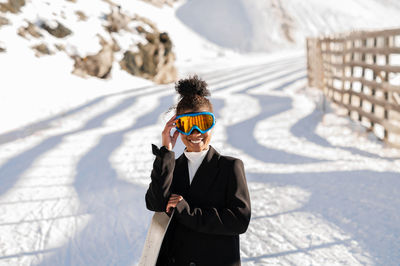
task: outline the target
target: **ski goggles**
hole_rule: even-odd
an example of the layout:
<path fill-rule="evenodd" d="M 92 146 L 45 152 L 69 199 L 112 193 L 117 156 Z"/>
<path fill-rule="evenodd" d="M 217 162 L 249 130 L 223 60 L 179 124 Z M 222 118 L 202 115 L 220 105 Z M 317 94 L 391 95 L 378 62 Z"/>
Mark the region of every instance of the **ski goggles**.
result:
<path fill-rule="evenodd" d="M 189 113 L 180 115 L 176 117 L 176 121 L 175 122 L 176 126 L 176 130 L 181 133 L 186 135 L 190 135 L 194 129 L 198 130 L 202 134 L 210 130 L 215 124 L 215 118 L 213 113 L 209 112 L 198 112 L 196 113 Z"/>

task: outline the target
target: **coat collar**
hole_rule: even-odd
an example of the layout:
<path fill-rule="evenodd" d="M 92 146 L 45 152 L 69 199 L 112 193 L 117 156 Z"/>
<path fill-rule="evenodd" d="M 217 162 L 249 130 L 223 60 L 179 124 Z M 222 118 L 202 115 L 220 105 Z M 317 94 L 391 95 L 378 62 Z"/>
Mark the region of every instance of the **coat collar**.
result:
<path fill-rule="evenodd" d="M 189 183 L 189 179 L 188 162 L 186 157 L 184 153 L 177 159 L 175 167 L 176 172 L 174 178 L 176 178 L 178 183 L 177 187 L 181 188 L 179 190 L 187 192 L 191 194 L 198 192 L 199 193 L 203 193 L 208 190 L 209 187 L 212 183 L 218 171 L 218 162 L 220 155 L 210 144 L 207 154 L 203 160 L 194 176 L 191 184 Z"/>

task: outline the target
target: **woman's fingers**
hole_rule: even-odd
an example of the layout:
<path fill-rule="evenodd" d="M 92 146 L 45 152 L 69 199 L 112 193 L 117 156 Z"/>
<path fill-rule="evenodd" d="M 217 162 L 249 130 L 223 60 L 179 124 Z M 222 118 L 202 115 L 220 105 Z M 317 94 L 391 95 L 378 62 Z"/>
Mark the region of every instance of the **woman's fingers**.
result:
<path fill-rule="evenodd" d="M 173 123 L 171 124 L 166 124 L 164 128 L 163 133 L 169 132 L 167 133 L 169 133 L 171 129 L 175 127 L 175 124 Z"/>
<path fill-rule="evenodd" d="M 165 130 L 167 128 L 171 128 L 175 127 L 175 120 L 171 120 L 173 121 L 168 121 L 165 125 Z"/>
<path fill-rule="evenodd" d="M 166 211 L 169 212 L 171 208 L 175 208 L 178 203 L 182 200 L 183 200 L 183 197 L 179 195 L 175 194 L 172 194 L 169 199 L 168 203 L 166 207 Z"/>
<path fill-rule="evenodd" d="M 168 206 L 170 206 L 175 207 L 181 200 L 177 198 L 178 199 L 170 199 L 167 205 Z"/>
<path fill-rule="evenodd" d="M 181 200 L 177 198 L 173 199 L 170 199 L 168 202 L 168 204 L 176 204 Z"/>
<path fill-rule="evenodd" d="M 175 205 L 173 204 L 168 204 L 166 208 L 167 212 L 168 212 L 172 209 L 176 207 L 176 203 Z"/>
<path fill-rule="evenodd" d="M 173 134 L 172 139 L 172 143 L 175 144 L 177 139 L 179 135 L 179 132 L 177 131 L 176 130 Z"/>
<path fill-rule="evenodd" d="M 171 194 L 170 199 L 173 198 L 177 198 L 182 199 L 184 198 L 180 195 L 176 194 Z"/>
<path fill-rule="evenodd" d="M 175 127 L 176 114 L 173 116 L 172 116 L 170 120 L 166 123 L 164 128 L 162 132 L 162 143 L 168 150 L 172 150 L 175 145 L 177 137 L 178 137 L 174 132 L 173 136 L 169 135 L 171 134 L 171 129 Z"/>
<path fill-rule="evenodd" d="M 166 125 L 171 126 L 171 125 L 175 126 L 175 120 L 170 120 L 172 121 L 168 121 L 166 124 Z"/>
<path fill-rule="evenodd" d="M 172 120 L 174 123 L 176 116 L 176 115 L 172 116 L 171 118 L 167 123 L 171 122 Z"/>

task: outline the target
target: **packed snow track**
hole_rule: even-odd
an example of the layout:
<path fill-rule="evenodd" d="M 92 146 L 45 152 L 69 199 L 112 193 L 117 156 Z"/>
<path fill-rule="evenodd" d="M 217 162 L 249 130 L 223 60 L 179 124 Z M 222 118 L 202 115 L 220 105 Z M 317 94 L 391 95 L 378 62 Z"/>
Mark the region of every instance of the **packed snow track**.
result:
<path fill-rule="evenodd" d="M 304 55 L 276 57 L 268 57 L 238 62 L 212 62 L 187 68 L 183 74 L 196 72 L 207 81 L 210 87 L 217 121 L 211 143 L 220 153 L 241 158 L 244 162 L 252 203 L 252 218 L 247 233 L 241 236 L 241 253 L 243 265 L 398 265 L 400 261 L 400 169 L 399 152 L 384 145 L 347 118 L 337 114 L 336 109 L 322 110 L 321 92 L 306 87 L 306 72 Z M 0 134 L 0 265 L 134 265 L 138 262 L 152 213 L 145 208 L 144 195 L 149 182 L 152 164 L 151 143 L 160 145 L 160 135 L 164 124 L 173 113 L 165 113 L 177 99 L 172 85 L 154 86 L 136 88 L 95 98 L 68 111 L 34 123 L 27 127 Z M 183 144 L 179 142 L 175 148 L 177 157 L 183 150 Z"/>

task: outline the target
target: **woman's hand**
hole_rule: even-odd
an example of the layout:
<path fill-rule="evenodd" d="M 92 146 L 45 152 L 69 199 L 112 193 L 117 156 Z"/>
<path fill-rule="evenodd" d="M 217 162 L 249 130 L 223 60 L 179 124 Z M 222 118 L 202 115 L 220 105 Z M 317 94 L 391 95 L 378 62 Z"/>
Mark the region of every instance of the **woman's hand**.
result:
<path fill-rule="evenodd" d="M 183 200 L 183 197 L 177 194 L 172 194 L 169 199 L 168 203 L 166 207 L 166 211 L 169 215 L 170 214 L 172 213 L 172 209 L 176 207 L 177 204 L 182 200 Z"/>
<path fill-rule="evenodd" d="M 171 151 L 174 147 L 179 133 L 178 131 L 175 131 L 172 136 L 170 135 L 171 129 L 175 127 L 175 121 L 176 115 L 174 115 L 166 124 L 163 131 L 162 132 L 162 145 L 166 147 L 167 149 Z"/>

